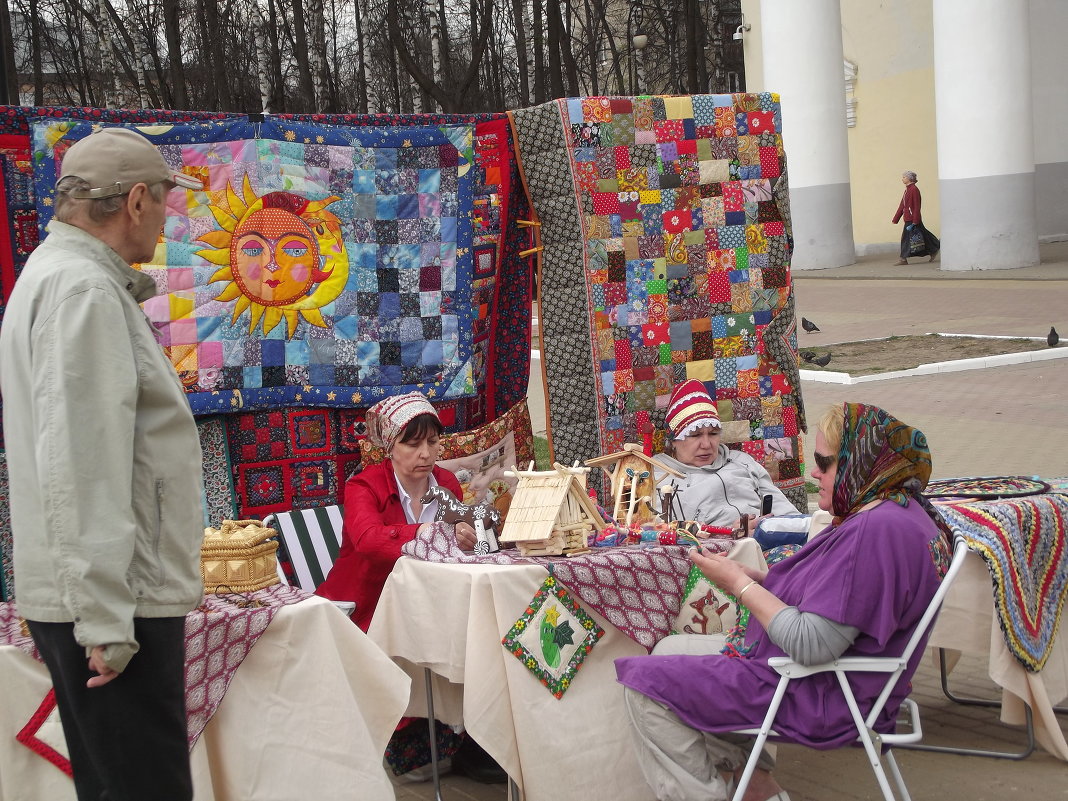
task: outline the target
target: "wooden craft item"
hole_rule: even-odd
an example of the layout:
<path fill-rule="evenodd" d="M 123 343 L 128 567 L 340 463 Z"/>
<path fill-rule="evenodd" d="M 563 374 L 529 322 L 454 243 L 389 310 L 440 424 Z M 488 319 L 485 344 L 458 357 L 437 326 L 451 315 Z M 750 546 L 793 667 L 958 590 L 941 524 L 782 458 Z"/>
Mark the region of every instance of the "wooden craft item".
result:
<path fill-rule="evenodd" d="M 467 522 L 473 529 L 477 529 L 476 522 L 480 522 L 484 529 L 496 531 L 500 527 L 501 517 L 499 510 L 490 502 L 484 502 L 473 505 L 467 505 L 458 500 L 450 490 L 440 485 L 430 488 L 420 501 L 425 505 L 437 500 L 438 504 L 435 520 L 455 525 L 459 522 Z"/>
<path fill-rule="evenodd" d="M 639 525 L 654 520 L 656 514 L 649 502 L 656 492 L 655 470 L 681 479 L 683 474 L 646 454 L 641 446 L 634 443 L 625 443 L 621 451 L 589 459 L 584 463 L 589 467 L 601 467 L 611 480 L 613 502 L 611 512 L 616 522 L 628 528 L 635 524 Z"/>
<path fill-rule="evenodd" d="M 505 473 L 510 477 L 516 477 L 518 482 L 505 526 L 500 536 L 501 542 L 514 542 L 522 555 L 528 556 L 568 554 L 588 550 L 590 532 L 603 530 L 605 523 L 596 507 L 587 495 L 584 478 L 590 469 L 576 465 L 570 468 L 555 463 L 552 471 L 533 471 L 532 466 L 524 471 L 515 468 Z"/>

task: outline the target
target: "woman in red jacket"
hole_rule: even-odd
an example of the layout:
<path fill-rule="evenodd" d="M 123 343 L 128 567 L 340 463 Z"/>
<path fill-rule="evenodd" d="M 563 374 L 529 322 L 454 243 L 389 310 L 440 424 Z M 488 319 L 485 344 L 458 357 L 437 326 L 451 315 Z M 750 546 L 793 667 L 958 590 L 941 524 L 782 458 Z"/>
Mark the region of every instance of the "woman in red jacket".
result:
<path fill-rule="evenodd" d="M 424 395 L 414 392 L 382 400 L 367 411 L 368 438 L 390 458 L 367 468 L 347 481 L 345 489 L 344 539 L 337 559 L 317 594 L 331 599 L 356 601 L 356 609 L 351 619 L 366 632 L 389 574 L 400 557 L 402 545 L 414 539 L 421 528 L 435 521 L 438 501 L 423 505 L 421 501 L 430 487 L 440 485 L 462 499 L 462 489 L 452 473 L 436 466 L 443 427 L 436 411 Z M 394 773 L 406 781 L 429 780 L 429 738 L 425 719 L 403 719 L 386 749 L 385 759 Z M 456 770 L 479 782 L 504 782 L 507 774 L 469 737 L 460 736 L 438 722 L 437 726 L 442 771 Z M 455 525 L 456 539 L 461 550 L 473 550 L 477 540 L 473 527 L 463 521 Z"/>
<path fill-rule="evenodd" d="M 934 261 L 940 248 L 940 240 L 923 226 L 921 214 L 921 194 L 916 184 L 918 179 L 915 172 L 907 171 L 902 174 L 902 182 L 906 187 L 901 201 L 892 222 L 896 225 L 903 216 L 905 224 L 900 245 L 900 259 L 895 266 L 907 264 L 908 257 L 928 256 L 930 261 Z M 923 240 L 923 248 L 912 249 L 910 243 L 917 229 Z"/>
<path fill-rule="evenodd" d="M 440 485 L 449 490 L 458 498 L 464 497 L 459 484 L 451 472 L 436 466 L 443 427 L 434 408 L 422 393 L 414 392 L 382 400 L 369 409 L 366 417 L 369 440 L 385 450 L 389 458 L 381 463 L 369 466 L 346 482 L 344 498 L 344 538 L 338 557 L 326 579 L 316 592 L 328 599 L 356 601 L 353 620 L 366 632 L 388 575 L 401 555 L 401 546 L 415 538 L 421 527 L 435 520 L 437 500 L 424 506 L 421 501 L 430 487 Z M 472 550 L 476 542 L 475 530 L 466 523 L 456 523 L 456 537 L 461 550 Z"/>

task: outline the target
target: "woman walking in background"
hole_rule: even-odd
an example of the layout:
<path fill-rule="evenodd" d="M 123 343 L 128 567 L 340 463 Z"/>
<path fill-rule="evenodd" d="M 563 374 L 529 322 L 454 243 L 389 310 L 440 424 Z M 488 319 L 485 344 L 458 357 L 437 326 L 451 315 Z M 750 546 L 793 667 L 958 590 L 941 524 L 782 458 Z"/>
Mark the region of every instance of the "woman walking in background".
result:
<path fill-rule="evenodd" d="M 904 217 L 905 226 L 901 236 L 900 259 L 895 266 L 906 265 L 909 257 L 929 256 L 928 261 L 934 261 L 940 249 L 940 241 L 923 226 L 921 214 L 921 194 L 916 184 L 918 179 L 915 172 L 907 171 L 902 174 L 902 181 L 905 186 L 904 194 L 892 222 L 896 224 Z"/>

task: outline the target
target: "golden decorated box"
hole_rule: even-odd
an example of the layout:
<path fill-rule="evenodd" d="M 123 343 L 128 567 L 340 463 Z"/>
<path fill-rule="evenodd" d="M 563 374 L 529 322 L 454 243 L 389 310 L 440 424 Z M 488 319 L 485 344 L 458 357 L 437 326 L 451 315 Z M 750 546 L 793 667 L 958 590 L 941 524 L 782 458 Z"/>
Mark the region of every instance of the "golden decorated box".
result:
<path fill-rule="evenodd" d="M 276 553 L 278 546 L 277 533 L 274 529 L 263 526 L 260 520 L 245 520 L 235 521 L 225 520 L 219 529 L 206 528 L 201 549 L 201 570 L 206 593 L 231 592 L 249 592 L 278 584 Z"/>

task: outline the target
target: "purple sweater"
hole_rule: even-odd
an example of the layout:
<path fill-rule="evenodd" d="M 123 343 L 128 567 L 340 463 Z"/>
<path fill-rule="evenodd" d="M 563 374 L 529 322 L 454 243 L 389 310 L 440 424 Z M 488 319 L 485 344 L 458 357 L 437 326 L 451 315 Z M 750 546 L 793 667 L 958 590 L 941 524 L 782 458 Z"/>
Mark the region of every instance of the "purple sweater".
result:
<path fill-rule="evenodd" d="M 883 656 L 900 654 L 938 587 L 939 579 L 932 554 L 932 544 L 942 534 L 915 501 L 906 508 L 887 501 L 821 534 L 794 556 L 772 566 L 763 585 L 787 604 L 859 630 L 859 635 L 843 656 Z M 615 660 L 619 682 L 668 706 L 687 724 L 702 731 L 719 732 L 758 726 L 766 712 L 779 677 L 767 664 L 769 657 L 784 656 L 754 617 L 750 619 L 745 642 L 752 648 L 746 657 L 673 655 L 629 657 Z M 855 739 L 855 729 L 832 672 L 794 681 L 783 701 L 774 728 L 789 740 L 817 748 L 837 748 Z M 875 728 L 881 732 L 892 732 L 898 706 L 907 694 L 910 680 L 924 649 L 918 648 L 895 688 Z M 885 677 L 872 674 L 852 674 L 850 681 L 862 712 L 866 712 L 883 687 Z"/>

